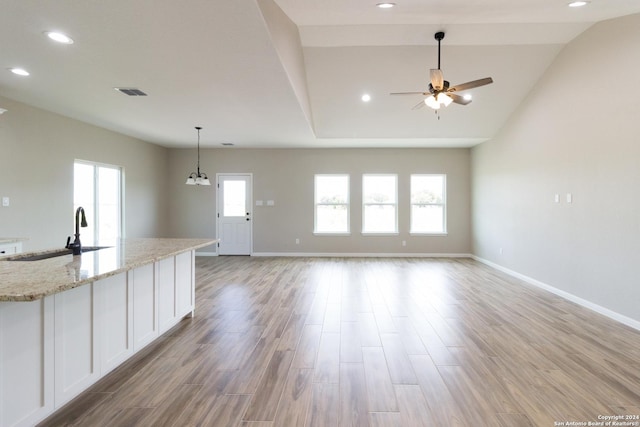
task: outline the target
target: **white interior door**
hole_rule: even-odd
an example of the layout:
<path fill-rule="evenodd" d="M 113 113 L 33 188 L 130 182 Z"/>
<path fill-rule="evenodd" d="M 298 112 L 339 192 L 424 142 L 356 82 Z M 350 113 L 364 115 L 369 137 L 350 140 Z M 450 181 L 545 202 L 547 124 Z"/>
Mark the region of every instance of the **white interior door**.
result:
<path fill-rule="evenodd" d="M 252 174 L 217 174 L 218 210 L 217 215 L 217 226 L 219 241 L 219 255 L 250 255 L 252 250 Z"/>

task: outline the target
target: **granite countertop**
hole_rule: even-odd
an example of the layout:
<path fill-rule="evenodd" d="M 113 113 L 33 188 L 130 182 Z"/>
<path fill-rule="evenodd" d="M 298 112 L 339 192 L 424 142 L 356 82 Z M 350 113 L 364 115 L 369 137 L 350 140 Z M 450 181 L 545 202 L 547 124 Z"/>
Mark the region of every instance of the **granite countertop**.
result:
<path fill-rule="evenodd" d="M 214 239 L 183 239 L 150 238 L 146 239 L 121 239 L 111 247 L 81 254 L 76 257 L 70 254 L 36 261 L 10 261 L 17 258 L 57 251 L 59 249 L 14 255 L 0 259 L 0 301 L 32 301 L 110 276 L 169 257 L 188 251 L 215 244 L 218 240 Z"/>

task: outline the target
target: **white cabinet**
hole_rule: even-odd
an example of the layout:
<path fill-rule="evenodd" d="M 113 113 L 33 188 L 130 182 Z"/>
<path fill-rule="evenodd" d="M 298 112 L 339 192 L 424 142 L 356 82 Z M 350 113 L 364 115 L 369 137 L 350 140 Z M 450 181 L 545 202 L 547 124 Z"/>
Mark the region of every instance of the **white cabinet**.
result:
<path fill-rule="evenodd" d="M 157 304 L 157 290 L 154 272 L 155 268 L 154 264 L 150 264 L 135 269 L 128 272 L 129 277 L 129 281 L 133 289 L 133 343 L 134 351 L 138 351 L 158 337 L 159 333 L 158 327 Z"/>
<path fill-rule="evenodd" d="M 171 257 L 162 260 L 157 263 L 157 275 L 159 302 L 158 306 L 159 322 L 159 332 L 163 333 L 175 325 L 177 317 L 176 304 L 176 285 L 175 258 Z"/>
<path fill-rule="evenodd" d="M 0 302 L 0 426 L 34 425 L 54 409 L 53 332 L 53 297 L 48 297 L 34 302 Z"/>
<path fill-rule="evenodd" d="M 192 314 L 195 306 L 194 268 L 194 252 L 188 252 L 177 255 L 175 258 L 175 264 L 176 272 L 175 276 L 176 300 L 176 308 L 178 317 L 181 318 L 190 313 Z"/>
<path fill-rule="evenodd" d="M 105 375 L 131 356 L 134 352 L 133 347 L 133 288 L 127 279 L 126 272 L 94 282 L 94 291 L 96 295 L 97 307 L 96 313 L 100 348 L 100 367 L 101 375 Z"/>
<path fill-rule="evenodd" d="M 87 284 L 61 293 L 55 294 L 54 299 L 55 325 L 54 329 L 55 363 L 55 404 L 56 408 L 60 407 L 96 381 L 100 375 L 97 343 L 96 339 L 97 325 L 94 288 L 94 284 Z"/>

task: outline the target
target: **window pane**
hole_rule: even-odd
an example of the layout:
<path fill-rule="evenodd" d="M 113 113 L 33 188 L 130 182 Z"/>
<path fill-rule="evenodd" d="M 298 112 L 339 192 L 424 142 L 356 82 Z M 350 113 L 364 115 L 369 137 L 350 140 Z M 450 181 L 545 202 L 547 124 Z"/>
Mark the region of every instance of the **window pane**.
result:
<path fill-rule="evenodd" d="M 314 232 L 319 233 L 349 233 L 349 175 L 315 175 L 315 191 L 314 195 L 315 203 L 315 221 Z"/>
<path fill-rule="evenodd" d="M 446 175 L 411 175 L 411 227 L 410 231 L 413 233 L 445 233 L 446 229 L 445 225 L 446 205 L 445 183 Z"/>
<path fill-rule="evenodd" d="M 363 175 L 363 203 L 396 203 L 396 175 Z"/>
<path fill-rule="evenodd" d="M 121 234 L 121 203 L 122 171 L 119 167 L 102 166 L 86 162 L 75 162 L 74 167 L 74 213 L 80 205 L 84 208 L 88 226 L 80 229 L 81 241 L 84 246 L 99 244 L 113 244 Z"/>
<path fill-rule="evenodd" d="M 315 199 L 316 203 L 339 203 L 343 204 L 348 203 L 348 176 L 342 176 L 338 175 L 336 176 L 316 176 Z"/>
<path fill-rule="evenodd" d="M 247 209 L 246 208 L 246 182 L 242 180 L 233 181 L 229 180 L 223 180 L 223 195 L 224 199 L 223 204 L 223 216 L 228 217 L 242 217 L 246 216 Z"/>
<path fill-rule="evenodd" d="M 444 207 L 440 205 L 412 205 L 411 220 L 411 232 L 422 233 L 440 233 L 444 232 Z"/>
<path fill-rule="evenodd" d="M 120 170 L 106 167 L 98 167 L 98 198 L 97 202 L 99 215 L 98 220 L 98 234 L 101 244 L 113 244 L 118 237 L 120 228 L 119 223 L 120 177 Z"/>
<path fill-rule="evenodd" d="M 395 214 L 396 210 L 394 205 L 364 205 L 364 217 L 363 232 L 382 232 L 386 233 L 391 232 L 396 232 L 396 216 Z"/>
<path fill-rule="evenodd" d="M 89 227 L 80 229 L 81 240 L 84 245 L 91 245 L 95 243 L 95 217 L 94 206 L 95 192 L 94 194 L 95 184 L 94 174 L 95 166 L 81 163 L 74 163 L 74 208 L 73 206 L 74 215 L 78 207 L 83 207 L 87 221 Z M 72 235 L 75 223 L 70 228 Z M 70 218 L 76 218 L 70 215 Z M 72 241 L 75 238 L 71 236 Z"/>
<path fill-rule="evenodd" d="M 443 191 L 444 187 L 444 176 L 440 175 L 411 175 L 411 204 L 443 203 L 444 197 Z"/>
<path fill-rule="evenodd" d="M 363 232 L 368 233 L 393 233 L 397 232 L 397 175 L 363 175 Z"/>
<path fill-rule="evenodd" d="M 346 205 L 318 205 L 316 212 L 316 232 L 323 232 L 332 233 L 330 232 L 341 233 L 348 232 L 348 210 Z"/>

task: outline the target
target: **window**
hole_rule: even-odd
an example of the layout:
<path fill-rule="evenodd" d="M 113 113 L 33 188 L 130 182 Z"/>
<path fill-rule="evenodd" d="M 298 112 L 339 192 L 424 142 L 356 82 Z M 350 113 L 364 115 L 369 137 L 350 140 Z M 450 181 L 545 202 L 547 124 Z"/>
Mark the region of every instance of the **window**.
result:
<path fill-rule="evenodd" d="M 85 211 L 88 227 L 80 230 L 83 245 L 112 244 L 122 235 L 121 206 L 122 171 L 120 167 L 80 161 L 75 161 L 74 166 L 74 214 L 78 207 L 82 206 Z"/>
<path fill-rule="evenodd" d="M 349 175 L 315 175 L 315 223 L 314 232 L 321 234 L 342 234 L 349 233 L 350 229 L 349 218 Z"/>
<path fill-rule="evenodd" d="M 363 233 L 398 233 L 397 208 L 397 175 L 363 175 Z"/>
<path fill-rule="evenodd" d="M 446 175 L 411 175 L 411 233 L 424 234 L 442 234 L 446 233 Z"/>

